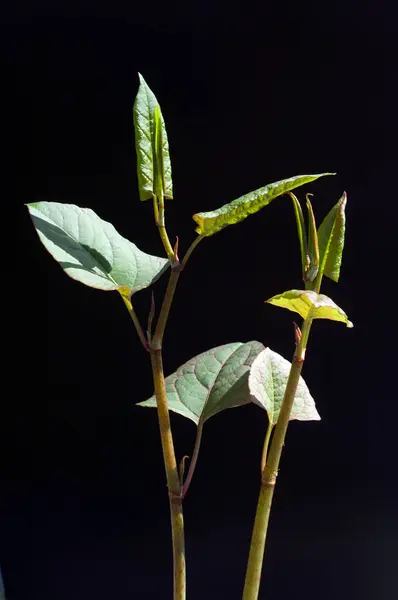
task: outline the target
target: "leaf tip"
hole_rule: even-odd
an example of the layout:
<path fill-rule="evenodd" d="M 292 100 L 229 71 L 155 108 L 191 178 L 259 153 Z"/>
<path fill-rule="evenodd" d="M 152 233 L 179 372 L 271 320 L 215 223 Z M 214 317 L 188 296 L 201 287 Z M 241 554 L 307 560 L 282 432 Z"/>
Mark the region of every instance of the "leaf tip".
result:
<path fill-rule="evenodd" d="M 346 325 L 348 329 L 349 328 L 353 328 L 354 326 L 353 322 L 352 322 L 348 320 L 347 321 Z"/>

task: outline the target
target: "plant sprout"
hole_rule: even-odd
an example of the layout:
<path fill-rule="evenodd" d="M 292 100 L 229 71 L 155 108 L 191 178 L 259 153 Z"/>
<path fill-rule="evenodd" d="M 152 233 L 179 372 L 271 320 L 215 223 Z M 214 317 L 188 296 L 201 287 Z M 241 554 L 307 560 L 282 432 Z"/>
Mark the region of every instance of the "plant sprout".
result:
<path fill-rule="evenodd" d="M 164 248 L 164 258 L 143 253 L 135 244 L 121 236 L 114 227 L 87 208 L 53 202 L 35 202 L 26 205 L 42 244 L 70 277 L 90 287 L 118 293 L 126 306 L 143 347 L 148 353 L 152 367 L 154 395 L 138 405 L 157 409 L 170 506 L 173 555 L 174 600 L 186 600 L 186 570 L 184 540 L 183 502 L 193 478 L 205 424 L 211 417 L 227 409 L 253 403 L 267 413 L 268 422 L 261 459 L 261 483 L 243 592 L 243 600 L 258 599 L 267 530 L 280 459 L 289 420 L 320 420 L 314 401 L 301 375 L 311 327 L 316 319 L 328 319 L 352 325 L 344 311 L 320 291 L 323 276 L 338 282 L 344 245 L 346 193 L 341 197 L 317 229 L 309 194 L 306 195 L 307 227 L 300 202 L 292 190 L 334 173 L 300 175 L 272 183 L 238 198 L 213 211 L 194 213 L 197 237 L 180 260 L 178 242 L 172 244 L 166 227 L 165 212 L 167 202 L 173 198 L 172 170 L 165 122 L 157 99 L 140 74 L 140 84 L 133 108 L 137 161 L 139 200 L 152 202 L 154 221 Z M 303 320 L 301 328 L 295 324 L 295 352 L 291 363 L 259 341 L 233 342 L 211 348 L 189 359 L 172 374 L 165 377 L 163 366 L 163 337 L 178 282 L 191 254 L 201 241 L 257 212 L 282 195 L 289 195 L 293 203 L 300 248 L 303 288 L 284 291 L 267 300 L 268 304 L 285 308 L 298 314 Z M 169 410 L 195 422 L 197 429 L 196 442 L 185 478 L 185 456 L 178 465 L 175 453 Z M 135 294 L 151 286 L 167 272 L 169 279 L 157 319 L 153 297 L 146 328 L 142 324 L 134 309 Z"/>

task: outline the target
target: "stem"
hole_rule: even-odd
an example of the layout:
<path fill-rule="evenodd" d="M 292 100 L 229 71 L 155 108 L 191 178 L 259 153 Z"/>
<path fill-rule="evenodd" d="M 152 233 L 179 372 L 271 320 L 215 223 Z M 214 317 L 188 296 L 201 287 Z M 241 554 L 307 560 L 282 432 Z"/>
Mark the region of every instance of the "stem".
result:
<path fill-rule="evenodd" d="M 161 349 L 165 328 L 169 314 L 174 295 L 179 277 L 181 272 L 180 268 L 172 268 L 168 284 L 163 301 L 151 345 L 157 349 Z"/>
<path fill-rule="evenodd" d="M 171 244 L 166 230 L 165 223 L 164 196 L 162 192 L 155 201 L 157 212 L 155 208 L 155 220 L 159 231 L 160 237 L 167 255 L 172 264 L 176 262 L 175 253 Z"/>
<path fill-rule="evenodd" d="M 268 448 L 270 439 L 274 424 L 269 421 L 268 422 L 267 430 L 264 442 L 262 457 L 261 466 L 261 473 L 263 473 L 266 465 L 266 463 Z"/>
<path fill-rule="evenodd" d="M 129 298 L 121 294 L 121 295 L 129 313 L 133 322 L 141 342 L 146 350 L 148 350 L 148 344 L 142 328 L 140 324 L 139 320 L 135 312 L 131 302 Z"/>
<path fill-rule="evenodd" d="M 183 500 L 186 495 L 194 473 L 199 453 L 200 446 L 201 442 L 203 427 L 204 422 L 200 419 L 197 428 L 197 432 L 193 454 L 186 479 L 182 487 L 182 494 Z"/>
<path fill-rule="evenodd" d="M 199 243 L 203 238 L 205 236 L 201 235 L 198 235 L 193 242 L 187 251 L 182 261 L 181 266 L 181 270 L 185 268 L 187 262 L 193 251 Z"/>
<path fill-rule="evenodd" d="M 172 435 L 167 400 L 161 350 L 150 348 L 153 378 L 156 396 L 159 425 L 167 482 L 169 493 L 171 520 L 173 551 L 174 595 L 174 600 L 185 600 L 186 594 L 185 557 L 184 530 L 181 489 L 176 460 Z"/>
<path fill-rule="evenodd" d="M 294 355 L 279 416 L 276 426 L 266 464 L 262 470 L 260 491 L 252 537 L 243 595 L 243 600 L 257 600 L 259 591 L 265 544 L 272 502 L 280 460 L 290 416 L 297 388 L 305 357 L 305 352 L 312 322 L 310 317 L 304 320 L 301 338 Z"/>

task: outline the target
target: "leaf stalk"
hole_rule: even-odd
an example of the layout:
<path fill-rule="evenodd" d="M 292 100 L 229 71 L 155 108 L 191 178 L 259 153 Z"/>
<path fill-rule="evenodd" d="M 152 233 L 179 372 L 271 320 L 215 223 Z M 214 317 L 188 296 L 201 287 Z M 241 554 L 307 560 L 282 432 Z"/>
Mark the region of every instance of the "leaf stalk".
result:
<path fill-rule="evenodd" d="M 200 419 L 197 427 L 197 431 L 192 459 L 190 463 L 186 479 L 182 486 L 182 494 L 183 500 L 186 495 L 192 479 L 195 469 L 199 453 L 203 429 L 203 425 L 204 423 L 202 419 Z"/>
<path fill-rule="evenodd" d="M 176 256 L 173 248 L 170 242 L 165 225 L 165 216 L 164 195 L 162 191 L 154 200 L 154 207 L 156 204 L 155 215 L 155 221 L 157 225 L 159 232 L 160 237 L 164 247 L 166 254 L 172 265 L 177 262 Z"/>
<path fill-rule="evenodd" d="M 122 298 L 127 309 L 129 313 L 134 325 L 140 340 L 145 350 L 149 350 L 148 343 L 140 323 L 138 318 L 132 305 L 131 300 L 127 297 L 121 293 Z"/>

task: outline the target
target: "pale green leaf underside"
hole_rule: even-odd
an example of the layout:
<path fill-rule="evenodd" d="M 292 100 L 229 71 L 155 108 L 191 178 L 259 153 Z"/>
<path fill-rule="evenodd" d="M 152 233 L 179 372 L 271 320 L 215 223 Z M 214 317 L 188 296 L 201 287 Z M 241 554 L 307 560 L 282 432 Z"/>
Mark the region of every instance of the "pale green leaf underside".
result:
<path fill-rule="evenodd" d="M 40 202 L 27 205 L 35 228 L 44 246 L 70 277 L 90 287 L 110 291 L 123 287 L 128 289 L 130 294 L 150 286 L 169 266 L 169 260 L 147 254 L 138 249 L 133 243 L 122 237 L 110 223 L 102 220 L 90 209 L 78 207 L 74 205 L 51 202 Z"/>
<path fill-rule="evenodd" d="M 133 108 L 133 113 L 135 133 L 135 141 L 137 157 L 137 170 L 140 199 L 143 200 L 151 199 L 155 194 L 156 183 L 155 179 L 156 163 L 155 116 L 154 112 L 157 105 L 160 112 L 161 132 L 163 159 L 164 180 L 165 188 L 163 191 L 165 197 L 169 199 L 173 197 L 172 175 L 168 139 L 164 119 L 158 102 L 155 96 L 143 78 L 139 73 L 140 84 Z"/>
<path fill-rule="evenodd" d="M 248 386 L 248 378 L 251 364 L 264 347 L 260 342 L 252 341 L 245 343 L 231 343 L 211 349 L 193 358 L 183 365 L 174 373 L 166 378 L 166 390 L 169 409 L 189 419 L 198 424 L 199 420 L 205 421 L 220 411 L 250 403 L 251 398 Z M 153 395 L 151 398 L 137 405 L 145 407 L 156 407 L 156 399 Z"/>
<path fill-rule="evenodd" d="M 290 371 L 291 363 L 275 352 L 266 347 L 256 358 L 253 363 L 250 371 L 249 382 L 249 388 L 253 398 L 253 402 L 265 409 L 272 424 L 276 424 L 278 419 Z M 320 420 L 320 417 L 315 407 L 315 403 L 303 378 L 300 376 L 293 405 L 290 416 L 290 420 L 299 420 L 303 421 Z"/>
<path fill-rule="evenodd" d="M 211 236 L 225 227 L 239 222 L 243 220 L 248 216 L 256 212 L 268 204 L 277 197 L 300 186 L 311 182 L 323 176 L 330 175 L 334 173 L 322 173 L 324 174 L 306 175 L 301 175 L 269 184 L 255 191 L 249 193 L 225 205 L 214 211 L 198 213 L 192 216 L 194 220 L 198 225 L 196 232 L 204 236 Z"/>
<path fill-rule="evenodd" d="M 291 290 L 273 297 L 265 301 L 276 306 L 282 307 L 299 314 L 304 319 L 309 317 L 313 319 L 328 319 L 345 323 L 349 328 L 354 326 L 349 320 L 345 312 L 339 307 L 327 296 L 308 290 Z"/>
<path fill-rule="evenodd" d="M 344 193 L 337 203 L 331 210 L 325 218 L 318 230 L 318 237 L 320 257 L 320 272 L 336 282 L 339 280 L 344 245 L 345 231 L 345 209 L 348 196 Z"/>

